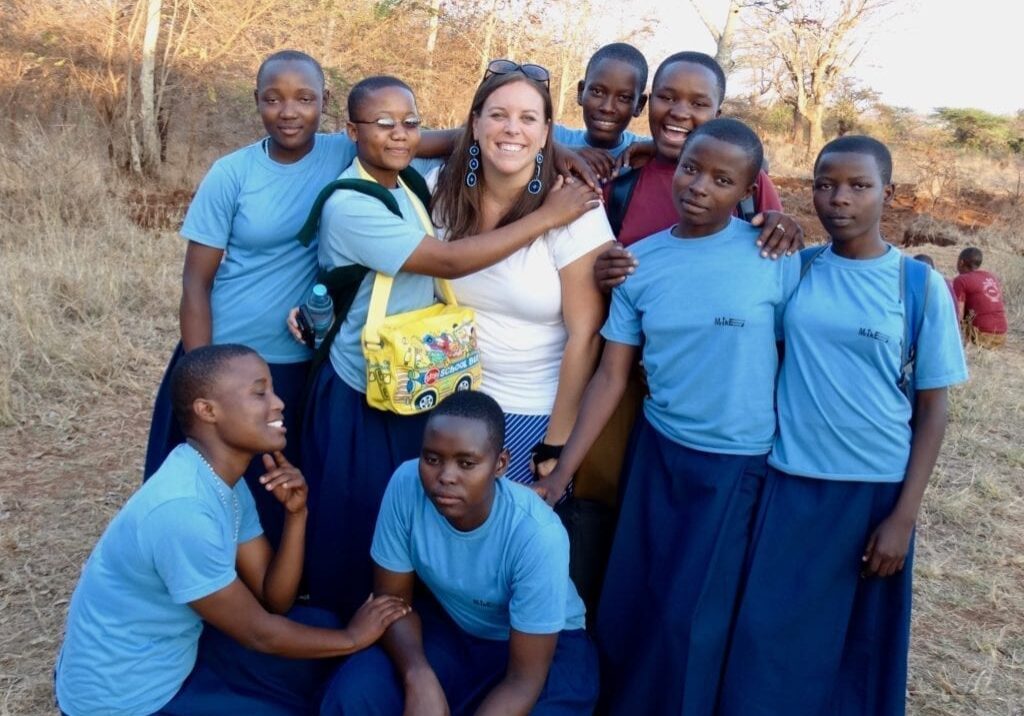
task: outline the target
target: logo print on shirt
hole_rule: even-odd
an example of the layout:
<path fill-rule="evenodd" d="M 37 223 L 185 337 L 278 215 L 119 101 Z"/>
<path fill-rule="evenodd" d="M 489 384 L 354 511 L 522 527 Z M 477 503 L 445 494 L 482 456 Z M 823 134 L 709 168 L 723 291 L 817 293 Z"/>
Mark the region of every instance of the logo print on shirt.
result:
<path fill-rule="evenodd" d="M 472 601 L 474 605 L 489 608 L 493 608 L 497 606 L 495 603 L 483 599 L 475 598 Z"/>
<path fill-rule="evenodd" d="M 886 344 L 890 342 L 890 338 L 888 335 L 878 331 L 867 328 L 860 328 L 858 332 L 858 336 L 866 337 Z"/>
<path fill-rule="evenodd" d="M 738 327 L 742 328 L 745 324 L 745 319 L 742 319 L 722 316 L 714 319 L 714 326 L 731 327 Z"/>
<path fill-rule="evenodd" d="M 985 278 L 982 284 L 982 291 L 987 298 L 993 303 L 997 303 L 1001 301 L 1000 289 L 996 281 L 991 278 Z"/>

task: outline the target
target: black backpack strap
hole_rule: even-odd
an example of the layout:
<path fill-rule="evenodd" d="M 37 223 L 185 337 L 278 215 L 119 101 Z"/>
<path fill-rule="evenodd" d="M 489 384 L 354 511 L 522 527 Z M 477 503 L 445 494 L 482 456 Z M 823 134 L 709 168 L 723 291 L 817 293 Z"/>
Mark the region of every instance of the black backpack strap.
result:
<path fill-rule="evenodd" d="M 309 214 L 301 229 L 294 238 L 302 245 L 308 247 L 317 234 L 321 216 L 324 205 L 334 192 L 343 189 L 358 192 L 375 198 L 382 202 L 389 211 L 397 216 L 402 217 L 397 201 L 386 188 L 377 183 L 361 179 L 347 178 L 332 181 L 322 189 L 314 201 Z M 425 186 L 421 176 L 420 181 Z"/>
<path fill-rule="evenodd" d="M 625 216 L 633 194 L 639 179 L 640 170 L 633 170 L 617 178 L 612 182 L 606 207 L 609 223 L 617 239 L 621 231 Z"/>
<path fill-rule="evenodd" d="M 758 214 L 755 204 L 754 195 L 750 194 L 738 203 L 736 209 L 736 215 L 740 218 L 749 223 L 753 217 Z"/>

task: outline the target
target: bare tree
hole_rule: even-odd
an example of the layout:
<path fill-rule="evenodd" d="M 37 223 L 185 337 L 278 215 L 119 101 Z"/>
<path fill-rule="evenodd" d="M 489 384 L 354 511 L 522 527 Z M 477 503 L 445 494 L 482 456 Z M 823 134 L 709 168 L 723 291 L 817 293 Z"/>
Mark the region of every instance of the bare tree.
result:
<path fill-rule="evenodd" d="M 162 0 L 147 0 L 145 28 L 142 45 L 142 52 L 139 79 L 141 101 L 139 114 L 142 133 L 142 168 L 147 171 L 152 171 L 159 167 L 161 154 L 159 134 L 157 122 L 158 110 L 156 94 L 156 58 L 161 19 Z"/>
<path fill-rule="evenodd" d="M 752 37 L 761 32 L 761 57 L 776 58 L 779 64 L 779 94 L 794 110 L 794 141 L 804 140 L 809 154 L 824 143 L 824 119 L 830 96 L 842 78 L 854 63 L 867 42 L 857 38 L 854 31 L 866 21 L 896 0 L 772 0 L 758 3 L 752 10 Z"/>

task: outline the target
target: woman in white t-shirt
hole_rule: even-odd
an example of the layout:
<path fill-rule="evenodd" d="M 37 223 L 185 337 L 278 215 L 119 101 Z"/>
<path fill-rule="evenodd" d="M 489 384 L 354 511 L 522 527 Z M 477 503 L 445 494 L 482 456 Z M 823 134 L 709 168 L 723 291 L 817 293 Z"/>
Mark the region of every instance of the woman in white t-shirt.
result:
<path fill-rule="evenodd" d="M 505 477 L 526 484 L 532 483 L 531 457 L 536 457 L 536 471 L 545 476 L 552 469 L 574 423 L 582 394 L 595 368 L 600 349 L 599 330 L 605 317 L 605 304 L 592 278 L 595 258 L 615 240 L 603 210 L 586 213 L 569 225 L 543 234 L 536 241 L 493 266 L 452 282 L 458 301 L 476 310 L 476 323 L 484 375 L 482 390 L 496 399 L 505 413 L 511 462 Z M 551 153 L 552 104 L 547 69 L 498 59 L 492 62 L 474 97 L 468 121 L 450 160 L 439 173 L 432 210 L 434 221 L 450 241 L 485 232 L 517 220 L 541 205 L 555 177 Z"/>

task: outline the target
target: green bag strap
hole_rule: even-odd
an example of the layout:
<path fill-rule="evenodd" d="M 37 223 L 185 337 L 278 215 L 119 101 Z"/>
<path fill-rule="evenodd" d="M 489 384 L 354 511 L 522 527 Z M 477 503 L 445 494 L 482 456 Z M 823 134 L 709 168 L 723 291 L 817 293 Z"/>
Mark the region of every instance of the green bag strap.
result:
<path fill-rule="evenodd" d="M 410 166 L 400 171 L 399 176 L 411 191 L 415 194 L 422 204 L 429 212 L 431 204 L 431 193 L 425 180 L 416 169 Z"/>
<path fill-rule="evenodd" d="M 397 202 L 387 189 L 377 183 L 355 178 L 333 180 L 321 190 L 314 201 L 307 218 L 300 230 L 294 239 L 307 248 L 316 236 L 318 231 L 323 208 L 328 199 L 338 190 L 350 190 L 376 198 L 384 204 L 392 214 L 401 215 Z"/>
<path fill-rule="evenodd" d="M 338 190 L 350 190 L 376 198 L 384 204 L 389 211 L 397 216 L 402 216 L 397 202 L 389 190 L 378 183 L 361 179 L 347 178 L 332 181 L 321 190 L 315 199 L 305 222 L 294 238 L 302 245 L 308 247 L 317 233 L 324 205 L 329 198 Z M 408 167 L 398 174 L 425 207 L 430 207 L 430 192 L 424 179 L 414 168 Z"/>
<path fill-rule="evenodd" d="M 330 348 L 352 304 L 364 277 L 370 271 L 367 267 L 356 265 L 351 265 L 334 268 L 328 271 L 321 271 L 317 281 L 326 287 L 332 300 L 335 319 L 324 339 L 312 358 L 314 369 L 318 367 L 329 354 Z"/>

